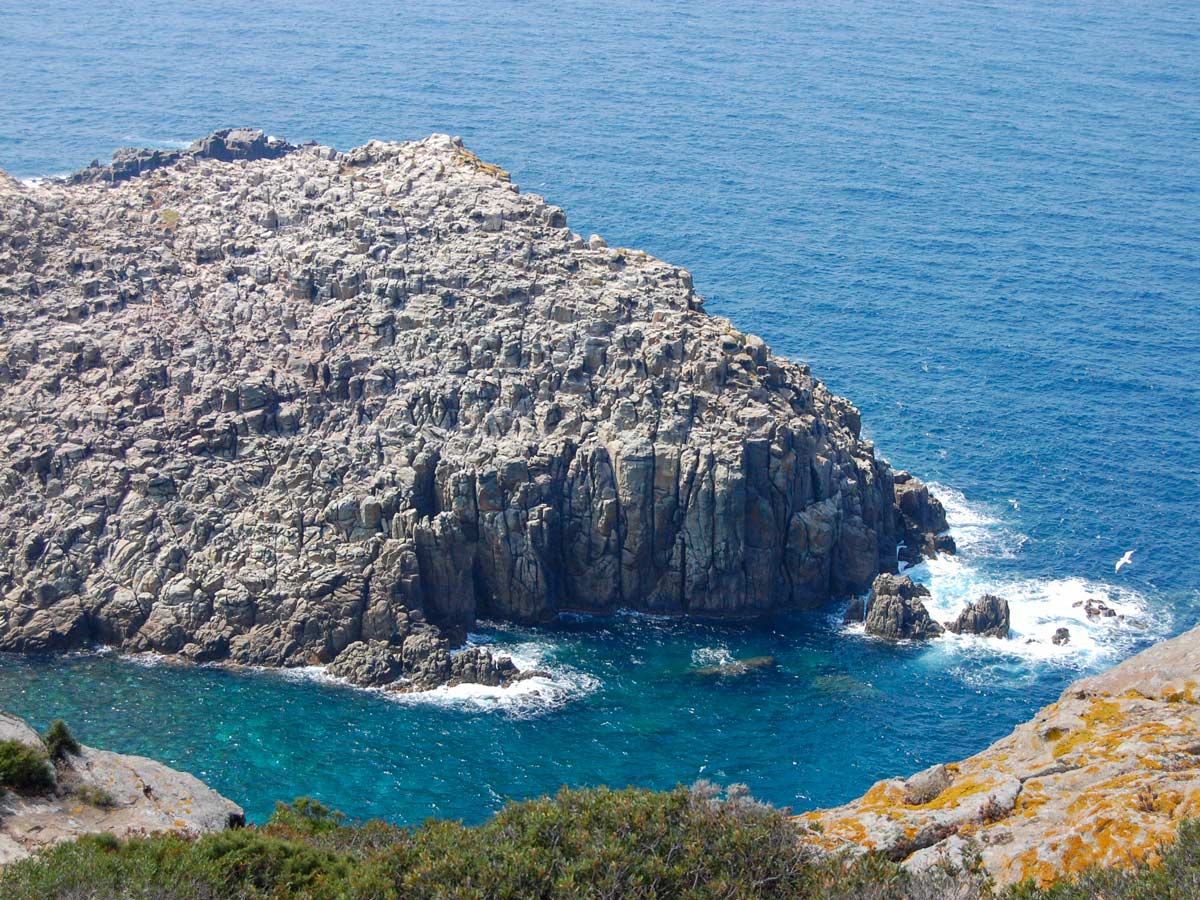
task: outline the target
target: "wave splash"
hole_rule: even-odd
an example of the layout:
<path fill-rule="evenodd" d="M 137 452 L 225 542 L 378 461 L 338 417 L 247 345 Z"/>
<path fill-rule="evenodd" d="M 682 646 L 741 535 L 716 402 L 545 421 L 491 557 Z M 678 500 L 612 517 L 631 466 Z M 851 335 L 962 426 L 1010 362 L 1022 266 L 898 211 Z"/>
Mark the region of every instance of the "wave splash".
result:
<path fill-rule="evenodd" d="M 484 636 L 471 634 L 462 650 L 474 646 L 486 646 L 496 656 L 510 656 L 519 669 L 538 673 L 504 687 L 466 683 L 413 693 L 400 693 L 381 687 L 362 687 L 330 675 L 324 666 L 308 666 L 289 669 L 262 669 L 285 678 L 347 687 L 376 694 L 401 706 L 434 706 L 468 712 L 499 712 L 519 719 L 540 715 L 594 692 L 600 685 L 600 680 L 591 675 L 555 661 L 553 645 L 539 641 L 526 641 L 509 645 L 494 642 Z"/>
<path fill-rule="evenodd" d="M 986 506 L 968 501 L 960 491 L 933 482 L 929 486 L 945 506 L 950 529 L 958 546 L 958 554 L 925 561 L 901 570 L 931 590 L 925 604 L 932 617 L 942 623 L 955 619 L 962 609 L 986 592 L 1007 598 L 1012 614 L 1009 640 L 948 633 L 932 642 L 932 646 L 945 653 L 1000 654 L 1080 668 L 1123 654 L 1149 638 L 1165 635 L 1170 629 L 1170 619 L 1137 589 L 1084 577 L 1048 578 L 1017 578 L 989 571 L 989 561 L 1015 559 L 1028 539 Z M 1114 616 L 1089 618 L 1085 607 L 1089 600 L 1103 603 L 1115 612 Z M 1056 646 L 1051 639 L 1059 628 L 1069 629 L 1069 643 Z M 862 633 L 862 624 L 846 626 L 851 631 Z"/>

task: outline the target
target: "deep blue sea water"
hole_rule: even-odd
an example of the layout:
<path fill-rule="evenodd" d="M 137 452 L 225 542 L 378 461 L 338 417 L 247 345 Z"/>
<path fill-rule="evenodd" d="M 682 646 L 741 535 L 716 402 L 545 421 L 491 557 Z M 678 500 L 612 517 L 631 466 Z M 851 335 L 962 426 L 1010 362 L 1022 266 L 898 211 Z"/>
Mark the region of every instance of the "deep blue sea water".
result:
<path fill-rule="evenodd" d="M 1003 645 L 945 639 L 926 647 L 880 645 L 842 627 L 836 610 L 742 628 L 628 618 L 571 621 L 540 631 L 481 628 L 479 636 L 541 661 L 555 676 L 539 695 L 440 696 L 402 703 L 324 682 L 314 673 L 237 673 L 99 656 L 0 662 L 0 705 L 43 725 L 61 714 L 88 743 L 152 755 L 197 773 L 262 819 L 274 800 L 308 792 L 351 814 L 412 822 L 434 813 L 477 821 L 502 801 L 577 784 L 668 786 L 700 777 L 748 783 L 758 796 L 798 808 L 844 802 L 880 778 L 977 751 L 1055 696 L 1073 678 L 1200 621 L 1200 8 L 1195 2 L 761 3 L 741 12 L 713 1 L 636 3 L 169 2 L 0 2 L 0 168 L 25 179 L 72 170 L 125 144 L 171 146 L 232 123 L 348 148 L 371 138 L 406 139 L 447 131 L 567 211 L 573 228 L 689 266 L 709 307 L 813 370 L 863 409 L 866 430 L 890 460 L 942 485 L 964 554 L 920 571 L 944 616 L 986 588 L 1012 600 L 1016 638 Z M 780 667 L 740 679 L 704 680 L 690 670 L 716 660 L 773 653 Z M 1088 623 L 1073 602 L 1102 596 L 1149 627 Z M 1065 649 L 1045 641 L 1063 623 L 1075 637 Z M 1114 574 L 1113 561 L 1135 548 L 1134 564 Z"/>

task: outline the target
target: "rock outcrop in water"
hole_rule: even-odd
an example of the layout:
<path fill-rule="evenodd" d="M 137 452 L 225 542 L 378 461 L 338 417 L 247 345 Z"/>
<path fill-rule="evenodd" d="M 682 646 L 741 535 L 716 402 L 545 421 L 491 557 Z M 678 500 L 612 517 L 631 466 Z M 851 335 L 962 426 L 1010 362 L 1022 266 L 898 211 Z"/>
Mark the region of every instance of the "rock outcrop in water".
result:
<path fill-rule="evenodd" d="M 946 630 L 956 634 L 972 634 L 1000 638 L 1008 638 L 1010 631 L 1010 608 L 1006 599 L 990 594 L 983 594 L 980 598 L 963 610 L 955 620 L 946 624 Z"/>
<path fill-rule="evenodd" d="M 95 643 L 209 660 L 284 666 L 341 661 L 334 670 L 372 684 L 393 676 L 411 687 L 459 677 L 510 678 L 508 668 L 477 655 L 459 664 L 449 651 L 479 616 L 540 623 L 565 610 L 607 612 L 621 608 L 702 616 L 749 616 L 864 591 L 879 571 L 894 571 L 900 541 L 908 557 L 946 548 L 944 510 L 917 479 L 891 469 L 859 435 L 859 413 L 800 366 L 774 356 L 762 340 L 704 312 L 685 269 L 571 233 L 561 210 L 509 183 L 507 175 L 444 135 L 409 144 L 371 143 L 345 154 L 319 146 L 294 148 L 239 129 L 148 160 L 128 154 L 67 181 L 30 187 L 0 182 L 0 589 L 0 650 L 53 651 Z"/>
<path fill-rule="evenodd" d="M 1200 627 L 1137 655 L 1105 673 L 1073 683 L 1056 702 L 981 753 L 959 763 L 937 766 L 908 778 L 877 782 L 863 797 L 837 809 L 815 811 L 799 817 L 806 843 L 827 849 L 873 849 L 920 870 L 940 861 L 961 862 L 968 851 L 978 851 L 985 866 L 1001 884 L 1033 877 L 1044 885 L 1092 865 L 1125 867 L 1137 860 L 1153 860 L 1164 845 L 1173 841 L 1180 822 L 1200 816 L 1200 632 Z"/>
<path fill-rule="evenodd" d="M 913 582 L 909 576 L 881 574 L 874 580 L 866 606 L 865 633 L 890 640 L 928 639 L 942 634 L 944 629 L 930 616 L 921 598 L 930 596 L 930 592 L 925 586 Z"/>
<path fill-rule="evenodd" d="M 243 810 L 189 774 L 174 770 L 153 760 L 80 746 L 78 753 L 67 753 L 54 765 L 54 787 L 35 790 L 6 790 L 0 798 L 0 866 L 28 856 L 38 849 L 87 834 L 105 832 L 122 837 L 137 833 L 169 831 L 195 835 L 244 824 Z M 19 718 L 0 712 L 0 741 L 17 741 L 45 755 L 47 749 L 40 736 Z"/>

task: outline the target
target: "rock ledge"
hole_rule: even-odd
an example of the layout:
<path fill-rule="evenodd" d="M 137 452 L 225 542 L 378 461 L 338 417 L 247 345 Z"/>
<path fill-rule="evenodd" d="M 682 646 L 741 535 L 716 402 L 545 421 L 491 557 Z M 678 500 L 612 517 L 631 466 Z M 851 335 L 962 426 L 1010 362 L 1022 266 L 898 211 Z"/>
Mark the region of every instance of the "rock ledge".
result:
<path fill-rule="evenodd" d="M 56 765 L 56 787 L 41 794 L 22 794 L 7 790 L 0 799 L 0 866 L 24 858 L 40 848 L 91 833 L 107 832 L 122 837 L 132 833 L 170 831 L 195 835 L 244 825 L 244 810 L 191 776 L 144 757 L 123 755 L 82 746 L 79 754 L 69 754 Z M 40 737 L 22 719 L 0 712 L 0 740 L 14 740 L 45 752 L 46 748 Z"/>
<path fill-rule="evenodd" d="M 1043 885 L 1092 865 L 1125 866 L 1138 859 L 1155 860 L 1160 847 L 1173 841 L 1179 823 L 1200 815 L 1200 636 L 1199 628 L 1149 649 L 1105 673 L 1076 682 L 1057 701 L 980 754 L 957 763 L 936 766 L 909 778 L 880 781 L 861 798 L 837 809 L 815 811 L 798 817 L 806 843 L 829 850 L 847 848 L 877 850 L 917 870 L 946 859 L 958 863 L 967 847 L 980 851 L 983 863 L 1001 885 L 1033 877 Z"/>

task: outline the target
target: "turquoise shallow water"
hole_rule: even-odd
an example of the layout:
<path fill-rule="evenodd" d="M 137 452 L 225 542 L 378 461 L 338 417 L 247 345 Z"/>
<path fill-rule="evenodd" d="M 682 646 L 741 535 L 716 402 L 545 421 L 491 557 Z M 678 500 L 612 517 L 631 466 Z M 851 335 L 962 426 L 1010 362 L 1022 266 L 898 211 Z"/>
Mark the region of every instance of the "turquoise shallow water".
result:
<path fill-rule="evenodd" d="M 880 646 L 842 629 L 836 614 L 814 614 L 743 629 L 629 618 L 570 622 L 534 633 L 481 629 L 479 635 L 546 664 L 554 676 L 537 697 L 438 697 L 404 704 L 301 676 L 226 672 L 90 657 L 48 661 L 0 659 L 0 704 L 43 724 L 62 714 L 93 744 L 157 756 L 198 773 L 262 818 L 274 800 L 310 792 L 354 815 L 412 821 L 433 813 L 479 819 L 505 796 L 530 796 L 566 783 L 668 785 L 700 776 L 745 781 L 762 797 L 799 807 L 845 801 L 882 776 L 975 751 L 1051 698 L 1074 677 L 1200 619 L 1200 8 L 1191 3 L 765 3 L 735 15 L 718 3 L 355 4 L 178 2 L 0 3 L 0 167 L 24 178 L 68 171 L 123 144 L 172 145 L 227 124 L 252 123 L 289 138 L 351 146 L 374 137 L 404 139 L 447 130 L 567 211 L 573 228 L 689 266 L 710 307 L 814 370 L 862 407 L 867 431 L 888 458 L 946 487 L 964 557 L 921 570 L 944 614 L 986 588 L 1010 597 L 1018 638 L 1002 647 L 945 640 L 926 648 Z M 706 683 L 687 671 L 716 659 L 772 653 L 780 666 L 740 680 Z M 1072 603 L 1100 594 L 1147 622 L 1147 630 L 1087 624 Z M 1044 639 L 1060 623 L 1072 628 L 1072 646 L 1053 650 Z M 1135 564 L 1115 575 L 1112 562 L 1133 547 Z"/>

